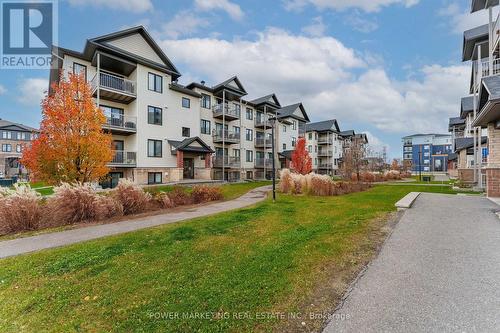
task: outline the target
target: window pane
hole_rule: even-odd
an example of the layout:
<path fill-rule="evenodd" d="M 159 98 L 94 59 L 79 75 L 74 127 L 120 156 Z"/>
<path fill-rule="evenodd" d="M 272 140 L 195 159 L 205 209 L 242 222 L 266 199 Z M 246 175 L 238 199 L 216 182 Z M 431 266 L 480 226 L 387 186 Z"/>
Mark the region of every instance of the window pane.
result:
<path fill-rule="evenodd" d="M 156 75 L 156 87 L 155 87 L 157 92 L 162 92 L 162 83 L 163 81 L 161 76 Z"/>
<path fill-rule="evenodd" d="M 155 88 L 155 78 L 154 74 L 150 73 L 149 72 L 148 81 L 148 88 L 149 90 L 153 90 L 154 92 Z"/>

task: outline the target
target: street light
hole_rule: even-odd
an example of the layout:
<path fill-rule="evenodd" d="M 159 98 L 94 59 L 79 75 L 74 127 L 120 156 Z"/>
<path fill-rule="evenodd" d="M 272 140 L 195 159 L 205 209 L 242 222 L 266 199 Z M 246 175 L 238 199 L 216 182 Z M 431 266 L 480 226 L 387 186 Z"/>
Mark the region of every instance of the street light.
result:
<path fill-rule="evenodd" d="M 422 153 L 420 149 L 418 153 L 419 155 L 419 181 L 422 181 L 422 166 L 421 157 Z"/>
<path fill-rule="evenodd" d="M 271 123 L 272 145 L 272 185 L 273 191 L 272 189 L 273 195 L 273 203 L 275 203 L 276 199 L 276 178 L 275 157 L 275 131 L 276 117 L 274 117 L 269 119 L 270 123 Z"/>

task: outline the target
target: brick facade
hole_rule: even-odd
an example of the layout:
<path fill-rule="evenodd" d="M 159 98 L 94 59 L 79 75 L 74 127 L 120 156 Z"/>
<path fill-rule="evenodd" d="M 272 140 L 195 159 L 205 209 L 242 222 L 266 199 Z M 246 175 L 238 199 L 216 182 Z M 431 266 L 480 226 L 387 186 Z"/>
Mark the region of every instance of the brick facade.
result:
<path fill-rule="evenodd" d="M 487 170 L 486 168 L 487 186 L 487 193 L 488 197 L 500 197 L 500 168 L 490 169 L 489 167 Z"/>
<path fill-rule="evenodd" d="M 473 182 L 474 180 L 474 169 L 467 168 L 465 169 L 458 169 L 458 179 L 463 182 Z"/>

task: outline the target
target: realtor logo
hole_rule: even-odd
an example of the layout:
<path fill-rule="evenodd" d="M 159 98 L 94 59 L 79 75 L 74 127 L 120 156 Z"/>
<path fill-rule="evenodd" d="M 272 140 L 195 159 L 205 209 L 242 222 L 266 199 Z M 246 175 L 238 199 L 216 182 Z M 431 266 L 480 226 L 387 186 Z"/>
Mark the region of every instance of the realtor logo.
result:
<path fill-rule="evenodd" d="M 57 41 L 57 31 L 56 27 L 57 15 L 57 4 L 55 0 L 27 1 L 20 0 L 14 1 L 0 0 L 1 8 L 1 57 L 0 68 L 5 69 L 45 69 L 50 68 L 51 54 L 52 47 Z"/>

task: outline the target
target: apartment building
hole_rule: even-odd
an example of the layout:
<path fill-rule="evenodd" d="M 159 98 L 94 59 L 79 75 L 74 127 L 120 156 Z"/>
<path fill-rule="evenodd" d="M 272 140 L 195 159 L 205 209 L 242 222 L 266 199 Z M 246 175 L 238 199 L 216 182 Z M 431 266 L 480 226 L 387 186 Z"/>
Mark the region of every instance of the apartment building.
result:
<path fill-rule="evenodd" d="M 313 162 L 313 171 L 320 174 L 332 175 L 337 175 L 339 172 L 340 161 L 342 157 L 343 153 L 344 138 L 341 133 L 337 120 L 333 119 L 324 121 L 312 123 L 306 125 L 306 145 Z"/>
<path fill-rule="evenodd" d="M 471 0 L 471 13 L 487 10 L 488 21 L 482 25 L 464 32 L 462 56 L 462 61 L 471 61 L 470 99 L 472 102 L 467 117 L 464 137 L 468 139 L 467 146 L 467 153 L 462 153 L 463 160 L 459 160 L 459 164 L 469 165 L 472 170 L 472 177 L 469 171 L 466 177 L 479 187 L 486 187 L 487 195 L 496 197 L 500 196 L 500 92 L 500 16 L 494 19 L 492 11 L 494 6 L 498 5 L 499 1 L 477 0 Z"/>
<path fill-rule="evenodd" d="M 272 163 L 274 157 L 277 167 L 288 159 L 298 137 L 305 134 L 305 125 L 309 120 L 306 110 L 301 103 L 283 107 L 275 94 L 270 94 L 257 99 L 247 100 L 247 92 L 239 78 L 235 76 L 215 85 L 194 82 L 184 86 L 177 82 L 181 74 L 143 27 L 137 27 L 87 40 L 83 52 L 55 47 L 50 78 L 50 83 L 59 81 L 60 74 L 83 73 L 90 84 L 95 101 L 104 111 L 107 119 L 102 129 L 111 133 L 113 138 L 114 159 L 110 164 L 111 171 L 106 186 L 114 186 L 120 178 L 129 178 L 140 184 L 156 184 L 179 181 L 185 179 L 220 179 L 231 181 L 268 178 L 272 177 Z M 273 157 L 272 149 L 273 139 L 276 151 Z"/>
<path fill-rule="evenodd" d="M 31 141 L 38 136 L 38 130 L 28 126 L 8 121 L 0 118 L 0 144 L 1 148 L 0 155 L 0 178 L 23 177 L 27 175 L 28 171 L 20 162 L 23 150 L 26 146 L 30 145 Z"/>
<path fill-rule="evenodd" d="M 411 165 L 411 171 L 414 173 L 422 172 L 431 173 L 440 173 L 448 171 L 448 159 L 449 155 L 452 151 L 452 135 L 444 134 L 416 134 L 414 135 L 406 136 L 402 138 L 403 148 L 403 161 Z"/>

